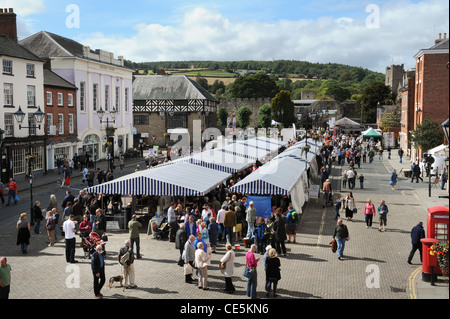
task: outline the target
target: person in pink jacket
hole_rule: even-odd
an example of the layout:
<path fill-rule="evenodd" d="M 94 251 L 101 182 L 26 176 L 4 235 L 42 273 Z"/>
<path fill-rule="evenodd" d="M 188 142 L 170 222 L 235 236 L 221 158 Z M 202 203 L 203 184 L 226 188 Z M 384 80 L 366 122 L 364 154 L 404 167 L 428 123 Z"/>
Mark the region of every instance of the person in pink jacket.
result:
<path fill-rule="evenodd" d="M 371 199 L 368 199 L 364 209 L 364 213 L 366 224 L 366 228 L 370 228 L 372 227 L 372 223 L 373 217 L 376 213 L 375 207 L 371 201 Z"/>
<path fill-rule="evenodd" d="M 207 253 L 204 249 L 204 245 L 203 242 L 198 242 L 197 246 L 197 250 L 195 252 L 195 265 L 198 270 L 198 287 L 199 289 L 208 290 L 207 283 L 208 278 L 207 267 L 210 263 L 211 252 Z"/>

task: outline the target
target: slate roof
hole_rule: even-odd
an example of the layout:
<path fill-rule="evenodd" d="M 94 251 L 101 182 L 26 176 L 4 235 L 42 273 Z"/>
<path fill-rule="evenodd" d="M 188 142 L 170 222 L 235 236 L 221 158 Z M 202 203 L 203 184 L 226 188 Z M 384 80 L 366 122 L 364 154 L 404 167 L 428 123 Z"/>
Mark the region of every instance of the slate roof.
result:
<path fill-rule="evenodd" d="M 346 117 L 344 117 L 338 120 L 333 124 L 336 126 L 360 126 L 360 124 L 355 121 L 352 120 Z"/>
<path fill-rule="evenodd" d="M 219 101 L 205 89 L 193 80 L 183 75 L 135 75 L 133 82 L 133 100 L 208 100 L 217 102 Z"/>
<path fill-rule="evenodd" d="M 6 35 L 0 33 L 0 56 L 6 56 L 28 60 L 34 61 L 38 61 L 43 62 L 40 58 L 16 42 Z"/>
<path fill-rule="evenodd" d="M 50 86 L 69 89 L 77 90 L 77 87 L 68 81 L 61 77 L 55 73 L 48 69 L 44 69 L 44 85 L 46 86 Z"/>

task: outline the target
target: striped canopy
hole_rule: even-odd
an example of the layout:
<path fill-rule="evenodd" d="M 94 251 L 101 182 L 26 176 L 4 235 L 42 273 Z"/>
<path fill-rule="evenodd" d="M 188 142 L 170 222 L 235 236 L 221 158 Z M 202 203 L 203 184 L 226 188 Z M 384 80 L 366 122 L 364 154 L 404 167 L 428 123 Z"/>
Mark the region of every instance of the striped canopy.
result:
<path fill-rule="evenodd" d="M 214 170 L 189 163 L 179 162 L 178 164 L 163 166 L 136 172 L 102 184 L 90 187 L 85 189 L 88 193 L 99 193 L 129 195 L 145 195 L 168 196 L 201 196 L 208 193 L 231 176 L 229 173 Z"/>

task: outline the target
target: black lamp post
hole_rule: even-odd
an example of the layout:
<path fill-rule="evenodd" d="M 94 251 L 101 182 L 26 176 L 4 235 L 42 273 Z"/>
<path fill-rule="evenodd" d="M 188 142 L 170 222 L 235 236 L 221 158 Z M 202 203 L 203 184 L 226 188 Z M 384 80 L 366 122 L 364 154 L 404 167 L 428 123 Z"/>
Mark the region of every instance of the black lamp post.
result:
<path fill-rule="evenodd" d="M 19 110 L 14 113 L 14 116 L 19 125 L 19 129 L 26 128 L 28 129 L 29 151 L 28 161 L 27 165 L 30 189 L 30 224 L 34 225 L 33 210 L 33 156 L 32 151 L 31 130 L 41 129 L 41 125 L 43 122 L 45 115 L 45 113 L 41 111 L 40 106 L 37 111 L 33 113 L 34 121 L 38 125 L 35 125 L 30 117 L 28 119 L 28 127 L 23 127 L 22 124 L 27 113 L 23 112 L 19 105 Z"/>
<path fill-rule="evenodd" d="M 111 126 L 110 128 L 109 123 L 109 117 L 107 117 L 105 121 L 103 119 L 106 113 L 101 107 L 100 108 L 97 112 L 97 114 L 99 118 L 101 124 L 105 122 L 106 122 L 106 131 L 107 141 L 110 136 L 114 137 L 114 134 L 115 128 Z M 116 123 L 115 122 L 117 115 L 117 111 L 115 108 L 109 112 L 111 116 L 112 119 L 112 123 Z M 112 155 L 112 159 L 114 159 L 114 154 L 112 154 L 108 153 L 108 161 L 110 161 Z M 113 165 L 108 162 L 108 168 L 109 166 L 112 172 L 112 167 Z M 108 151 L 107 148 L 106 151 Z"/>

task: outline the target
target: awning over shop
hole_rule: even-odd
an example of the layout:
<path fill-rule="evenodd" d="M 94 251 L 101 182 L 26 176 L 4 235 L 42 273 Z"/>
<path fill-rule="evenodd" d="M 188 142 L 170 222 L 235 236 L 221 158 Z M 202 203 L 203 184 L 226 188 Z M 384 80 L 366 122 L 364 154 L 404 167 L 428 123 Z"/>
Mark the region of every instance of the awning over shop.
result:
<path fill-rule="evenodd" d="M 124 195 L 145 195 L 168 196 L 191 196 L 204 195 L 208 193 L 231 176 L 230 174 L 196 165 L 189 163 L 180 162 L 176 164 L 159 167 L 136 172 L 106 183 L 87 188 L 86 191 L 91 193 L 119 194 Z"/>

